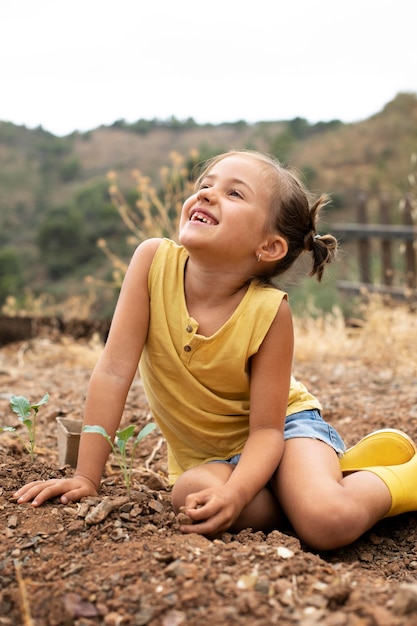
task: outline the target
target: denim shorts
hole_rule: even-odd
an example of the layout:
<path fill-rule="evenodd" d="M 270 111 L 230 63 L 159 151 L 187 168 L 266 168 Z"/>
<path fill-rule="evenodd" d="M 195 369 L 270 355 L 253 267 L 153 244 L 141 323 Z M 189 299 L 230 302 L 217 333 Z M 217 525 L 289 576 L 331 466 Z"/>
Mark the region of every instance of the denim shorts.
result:
<path fill-rule="evenodd" d="M 316 409 L 312 409 L 299 412 L 286 417 L 284 432 L 284 441 L 293 438 L 308 438 L 322 441 L 334 449 L 338 456 L 341 457 L 346 449 L 345 443 L 336 430 L 322 418 L 320 411 Z M 236 466 L 240 458 L 240 453 L 228 459 L 224 460 L 212 461 L 213 462 L 226 462 Z"/>

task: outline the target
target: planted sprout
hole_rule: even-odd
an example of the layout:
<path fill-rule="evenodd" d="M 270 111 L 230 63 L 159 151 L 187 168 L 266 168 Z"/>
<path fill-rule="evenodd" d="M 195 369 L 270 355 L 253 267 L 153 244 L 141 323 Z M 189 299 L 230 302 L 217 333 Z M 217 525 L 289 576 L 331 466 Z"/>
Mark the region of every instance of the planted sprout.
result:
<path fill-rule="evenodd" d="M 83 427 L 83 432 L 90 433 L 101 434 L 109 443 L 119 466 L 122 471 L 125 485 L 128 494 L 130 497 L 131 484 L 131 480 L 133 469 L 133 462 L 136 449 L 141 440 L 157 427 L 154 423 L 149 423 L 143 427 L 135 438 L 134 432 L 135 428 L 133 424 L 123 429 L 116 431 L 115 441 L 113 442 L 104 428 L 98 425 L 88 425 Z M 131 448 L 130 461 L 128 458 L 128 442 L 133 439 Z"/>
<path fill-rule="evenodd" d="M 18 416 L 18 418 L 27 429 L 29 438 L 29 442 L 26 442 L 23 437 L 20 436 L 15 427 L 0 427 L 0 431 L 13 432 L 22 443 L 29 453 L 33 462 L 35 455 L 36 431 L 36 418 L 40 407 L 48 402 L 49 398 L 49 394 L 46 393 L 40 401 L 35 404 L 31 404 L 28 399 L 23 396 L 18 396 L 12 395 L 10 401 L 10 407 Z"/>

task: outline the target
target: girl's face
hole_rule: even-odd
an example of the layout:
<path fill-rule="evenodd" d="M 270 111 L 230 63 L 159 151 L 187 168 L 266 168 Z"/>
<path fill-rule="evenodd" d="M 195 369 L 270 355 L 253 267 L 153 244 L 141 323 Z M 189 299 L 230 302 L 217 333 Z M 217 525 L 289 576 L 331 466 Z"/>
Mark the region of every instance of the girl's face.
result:
<path fill-rule="evenodd" d="M 267 216 L 268 198 L 266 187 L 267 173 L 263 164 L 250 157 L 238 155 L 232 155 L 226 157 L 214 165 L 201 180 L 198 191 L 187 199 L 183 205 L 180 222 L 179 241 L 189 250 L 203 250 L 237 261 L 244 259 L 255 259 L 257 249 L 265 237 L 265 225 Z"/>

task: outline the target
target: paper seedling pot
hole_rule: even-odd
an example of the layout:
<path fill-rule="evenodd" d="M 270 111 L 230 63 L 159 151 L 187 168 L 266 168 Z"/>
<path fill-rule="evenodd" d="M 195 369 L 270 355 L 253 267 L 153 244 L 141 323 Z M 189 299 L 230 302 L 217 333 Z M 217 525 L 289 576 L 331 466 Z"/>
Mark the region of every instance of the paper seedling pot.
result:
<path fill-rule="evenodd" d="M 79 444 L 82 427 L 82 421 L 67 417 L 57 417 L 56 419 L 58 432 L 58 459 L 59 465 L 69 465 L 72 467 L 76 467 L 78 455 Z"/>

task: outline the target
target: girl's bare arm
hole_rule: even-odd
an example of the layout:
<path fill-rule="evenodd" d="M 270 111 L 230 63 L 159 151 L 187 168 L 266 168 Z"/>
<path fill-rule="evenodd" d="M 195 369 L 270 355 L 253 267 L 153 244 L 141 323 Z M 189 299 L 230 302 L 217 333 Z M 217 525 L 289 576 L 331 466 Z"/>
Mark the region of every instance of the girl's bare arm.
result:
<path fill-rule="evenodd" d="M 136 372 L 148 330 L 149 312 L 148 272 L 160 240 L 152 239 L 141 244 L 134 253 L 123 283 L 107 341 L 102 354 L 91 376 L 85 404 L 83 425 L 101 425 L 112 438 L 120 423 L 127 395 Z M 81 433 L 77 467 L 73 478 L 45 481 L 35 481 L 24 486 L 13 495 L 19 503 L 31 501 L 34 506 L 38 506 L 48 499 L 60 495 L 63 502 L 78 500 L 85 495 L 95 495 L 98 491 L 103 470 L 110 451 L 109 443 L 99 434 Z"/>

